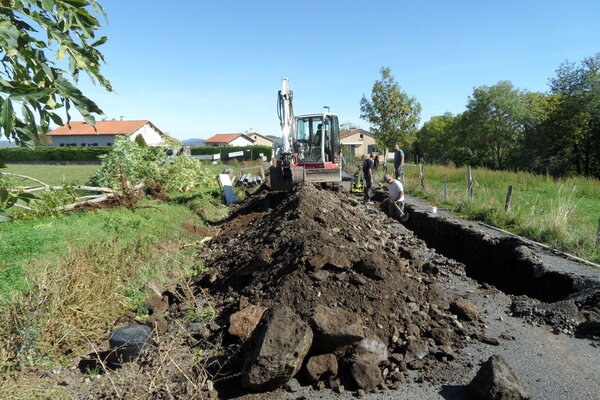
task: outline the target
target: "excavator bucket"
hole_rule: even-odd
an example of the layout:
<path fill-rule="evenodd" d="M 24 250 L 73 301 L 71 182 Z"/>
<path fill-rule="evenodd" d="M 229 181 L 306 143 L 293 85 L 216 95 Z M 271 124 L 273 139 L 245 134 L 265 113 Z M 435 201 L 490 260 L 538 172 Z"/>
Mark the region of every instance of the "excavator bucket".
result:
<path fill-rule="evenodd" d="M 341 168 L 316 168 L 310 169 L 306 168 L 305 171 L 305 182 L 327 183 L 342 182 L 342 177 Z"/>
<path fill-rule="evenodd" d="M 304 167 L 290 167 L 286 172 L 283 167 L 271 166 L 269 170 L 269 176 L 270 180 L 271 190 L 291 190 L 293 186 L 300 183 L 304 181 Z"/>
<path fill-rule="evenodd" d="M 287 171 L 280 167 L 270 167 L 270 181 L 272 190 L 291 190 L 294 185 L 304 182 L 323 183 L 327 183 L 342 182 L 342 175 L 341 168 L 314 168 L 292 167 Z"/>

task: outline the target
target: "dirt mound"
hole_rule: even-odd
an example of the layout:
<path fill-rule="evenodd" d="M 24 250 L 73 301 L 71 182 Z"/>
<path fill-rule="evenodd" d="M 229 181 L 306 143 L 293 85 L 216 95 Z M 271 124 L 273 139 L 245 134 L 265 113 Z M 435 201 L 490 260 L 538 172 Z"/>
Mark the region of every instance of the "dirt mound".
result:
<path fill-rule="evenodd" d="M 467 318 L 459 311 L 464 302 L 453 302 L 435 284 L 455 274 L 465 274 L 462 266 L 435 253 L 403 226 L 371 206 L 365 207 L 344 194 L 325 190 L 312 185 L 302 185 L 290 194 L 262 192 L 238 207 L 229 222 L 222 227 L 222 234 L 213 240 L 210 251 L 214 260 L 209 265 L 214 269 L 199 283 L 208 289 L 222 311 L 219 324 L 227 327 L 230 315 L 250 304 L 267 308 L 280 303 L 293 310 L 307 322 L 319 306 L 352 312 L 369 330 L 367 336 L 379 339 L 386 344 L 390 358 L 380 367 L 389 384 L 403 380 L 410 370 L 419 371 L 429 380 L 437 379 L 433 368 L 441 361 L 446 363 L 474 332 L 478 323 L 477 315 Z M 336 353 L 341 365 L 339 377 L 346 386 L 353 386 L 349 367 L 352 348 L 343 348 Z M 315 339 L 309 356 L 325 352 Z M 238 356 L 244 359 L 243 347 Z"/>
<path fill-rule="evenodd" d="M 448 297 L 439 286 L 465 274 L 463 265 L 437 254 L 396 221 L 388 217 L 375 205 L 363 205 L 344 193 L 329 191 L 313 185 L 302 185 L 289 193 L 259 191 L 234 209 L 230 218 L 219 226 L 219 234 L 201 251 L 209 271 L 196 278 L 192 287 L 183 287 L 158 296 L 155 311 L 151 306 L 151 322 L 157 330 L 156 348 L 135 362 L 126 364 L 120 373 L 126 382 L 135 381 L 136 385 L 121 384 L 114 378 L 94 388 L 90 398 L 109 398 L 115 395 L 188 398 L 211 397 L 232 398 L 246 395 L 249 391 L 271 389 L 282 384 L 291 391 L 300 384 L 320 389 L 371 391 L 398 387 L 406 380 L 442 382 L 462 368 L 453 364 L 456 354 L 471 339 L 485 340 L 477 308 L 466 299 Z M 189 319 L 212 309 L 216 310 L 216 319 L 204 322 Z M 282 376 L 265 377 L 263 373 L 281 369 Z"/>

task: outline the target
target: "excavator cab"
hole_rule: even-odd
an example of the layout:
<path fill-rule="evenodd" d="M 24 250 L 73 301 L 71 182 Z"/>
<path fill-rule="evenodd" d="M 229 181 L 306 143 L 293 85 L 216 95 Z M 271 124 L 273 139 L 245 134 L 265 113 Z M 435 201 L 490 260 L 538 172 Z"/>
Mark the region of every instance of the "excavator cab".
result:
<path fill-rule="evenodd" d="M 301 163 L 340 163 L 340 146 L 338 117 L 334 114 L 327 113 L 320 114 L 297 116 L 295 119 L 295 145 L 294 152 L 298 154 L 298 161 Z"/>

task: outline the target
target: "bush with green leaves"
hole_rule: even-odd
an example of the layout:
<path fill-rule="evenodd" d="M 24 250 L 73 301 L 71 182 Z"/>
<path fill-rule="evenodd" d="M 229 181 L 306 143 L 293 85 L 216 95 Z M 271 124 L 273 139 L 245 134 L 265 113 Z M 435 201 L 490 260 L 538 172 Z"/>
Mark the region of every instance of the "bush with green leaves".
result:
<path fill-rule="evenodd" d="M 91 179 L 90 184 L 99 186 L 119 188 L 121 184 L 121 176 L 132 185 L 141 183 L 148 184 L 154 182 L 158 183 L 168 191 L 187 191 L 197 184 L 208 186 L 216 185 L 216 181 L 211 171 L 202 167 L 201 163 L 197 160 L 187 156 L 179 156 L 174 158 L 168 155 L 168 149 L 175 154 L 178 143 L 168 142 L 162 145 L 153 147 L 148 146 L 144 147 L 125 137 L 118 137 L 111 152 L 104 156 L 100 156 L 102 163 L 100 169 Z"/>

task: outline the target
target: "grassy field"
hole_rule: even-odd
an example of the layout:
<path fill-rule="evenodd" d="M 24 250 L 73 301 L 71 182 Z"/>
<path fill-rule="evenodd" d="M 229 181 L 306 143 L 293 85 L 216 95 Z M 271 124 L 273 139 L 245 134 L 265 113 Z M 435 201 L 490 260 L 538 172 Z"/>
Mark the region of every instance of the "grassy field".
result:
<path fill-rule="evenodd" d="M 179 283 L 202 270 L 203 264 L 197 257 L 201 239 L 212 233 L 206 222 L 219 220 L 228 216 L 229 208 L 221 204 L 219 188 L 214 185 L 197 188 L 190 192 L 171 194 L 171 201 L 166 202 L 148 199 L 141 200 L 136 209 L 123 208 L 43 216 L 30 219 L 12 221 L 0 224 L 0 339 L 0 373 L 13 373 L 28 366 L 43 366 L 64 365 L 70 357 L 89 350 L 89 343 L 102 341 L 118 317 L 133 310 L 140 319 L 145 318 L 144 301 L 149 294 L 145 287 L 150 280 L 166 283 Z M 19 165 L 10 167 L 10 171 L 42 179 L 49 183 L 60 183 L 63 173 L 66 180 L 84 179 L 94 171 L 88 168 L 85 173 L 77 166 L 45 166 L 46 172 L 35 166 Z M 0 378 L 0 398 L 13 391 L 12 386 L 4 387 Z M 222 172 L 223 166 L 209 166 L 213 172 Z"/>
<path fill-rule="evenodd" d="M 520 172 L 493 171 L 484 169 L 472 169 L 472 175 L 474 182 L 474 199 L 470 199 L 467 192 L 467 168 L 459 168 L 429 165 L 424 166 L 425 187 L 421 189 L 419 168 L 416 164 L 406 166 L 405 190 L 409 194 L 427 200 L 433 205 L 451 210 L 468 218 L 494 225 L 600 264 L 600 249 L 596 244 L 596 234 L 600 212 L 600 181 L 586 178 L 572 178 L 554 179 L 549 176 L 543 176 Z M 505 204 L 508 185 L 514 186 L 510 210 L 505 213 Z M 447 176 L 447 202 L 443 196 L 443 177 Z"/>
<path fill-rule="evenodd" d="M 65 182 L 70 183 L 76 182 L 80 184 L 85 184 L 89 179 L 98 169 L 100 165 L 41 165 L 19 164 L 9 164 L 6 169 L 0 170 L 0 172 L 5 172 L 19 174 L 29 176 L 40 180 L 50 185 L 60 185 Z M 30 185 L 32 181 L 27 181 L 26 185 Z"/>

